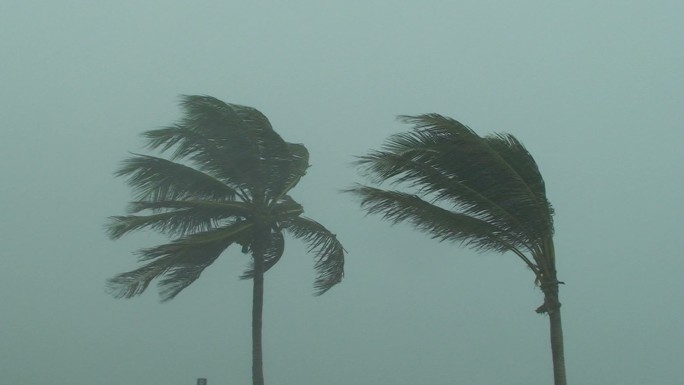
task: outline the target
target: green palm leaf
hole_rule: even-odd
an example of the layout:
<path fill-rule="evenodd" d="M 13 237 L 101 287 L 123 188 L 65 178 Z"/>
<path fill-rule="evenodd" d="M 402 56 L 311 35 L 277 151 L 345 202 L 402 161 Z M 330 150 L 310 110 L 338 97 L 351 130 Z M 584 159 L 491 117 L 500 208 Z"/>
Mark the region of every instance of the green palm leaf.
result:
<path fill-rule="evenodd" d="M 188 198 L 198 198 L 233 200 L 237 193 L 235 189 L 210 175 L 192 168 L 188 166 L 161 158 L 152 156 L 137 155 L 124 161 L 121 168 L 114 175 L 118 177 L 124 176 L 128 178 L 127 182 L 133 189 L 139 199 L 164 200 L 172 200 Z"/>
<path fill-rule="evenodd" d="M 289 220 L 284 226 L 285 230 L 294 237 L 302 239 L 308 244 L 308 252 L 315 252 L 315 259 L 314 268 L 317 274 L 314 284 L 315 295 L 321 295 L 327 291 L 342 280 L 344 273 L 344 256 L 345 250 L 335 235 L 318 222 L 308 218 L 297 216 Z"/>
<path fill-rule="evenodd" d="M 309 153 L 305 146 L 301 144 L 286 143 L 287 152 L 287 156 L 279 156 L 274 158 L 269 164 L 270 174 L 267 194 L 272 204 L 276 203 L 280 197 L 288 193 L 299 181 L 305 175 L 309 165 Z"/>
<path fill-rule="evenodd" d="M 256 174 L 258 159 L 251 151 L 247 140 L 238 130 L 231 136 L 221 132 L 215 133 L 210 132 L 206 133 L 199 132 L 180 123 L 170 127 L 148 131 L 144 135 L 149 140 L 148 147 L 153 148 L 161 147 L 162 151 L 174 150 L 171 156 L 171 160 L 185 160 L 192 163 L 194 167 L 208 174 L 224 183 L 245 189 L 257 183 L 260 175 Z"/>
<path fill-rule="evenodd" d="M 520 246 L 514 241 L 503 239 L 506 235 L 500 228 L 486 221 L 473 216 L 447 210 L 424 200 L 416 195 L 395 191 L 389 191 L 360 185 L 347 191 L 357 194 L 361 199 L 361 206 L 370 214 L 378 214 L 384 219 L 393 223 L 408 222 L 416 229 L 428 233 L 431 237 L 440 241 L 456 241 L 480 250 L 487 249 L 493 249 L 500 252 L 508 251 L 513 247 Z"/>
<path fill-rule="evenodd" d="M 110 238 L 117 239 L 130 232 L 146 228 L 150 228 L 166 234 L 183 236 L 188 233 L 201 232 L 217 227 L 223 222 L 247 218 L 251 215 L 252 209 L 250 205 L 243 202 L 225 201 L 221 202 L 209 201 L 137 201 L 130 204 L 131 212 L 137 212 L 150 209 L 154 214 L 142 215 L 112 216 L 106 227 Z"/>
<path fill-rule="evenodd" d="M 189 235 L 169 243 L 150 248 L 139 250 L 140 261 L 148 261 L 145 265 L 132 271 L 118 275 L 108 281 L 108 289 L 117 299 L 122 297 L 129 298 L 141 294 L 155 278 L 161 278 L 159 284 L 162 301 L 166 301 L 171 299 L 197 279 L 203 270 L 214 262 L 217 258 L 227 247 L 245 237 L 245 233 L 250 231 L 252 226 L 243 222 L 238 222 L 221 228 Z"/>

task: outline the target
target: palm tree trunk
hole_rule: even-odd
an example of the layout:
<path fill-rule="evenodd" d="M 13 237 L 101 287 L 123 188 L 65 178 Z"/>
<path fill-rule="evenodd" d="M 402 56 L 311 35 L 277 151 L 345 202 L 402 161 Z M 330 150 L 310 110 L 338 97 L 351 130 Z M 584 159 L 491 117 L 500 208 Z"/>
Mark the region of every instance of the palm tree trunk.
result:
<path fill-rule="evenodd" d="M 550 324 L 550 337 L 554 375 L 554 385 L 567 385 L 564 355 L 564 350 L 563 335 L 561 321 L 561 304 L 559 300 L 559 282 L 554 276 L 546 283 L 542 283 L 541 287 L 544 294 L 544 303 L 541 307 L 537 309 L 537 313 L 548 313 Z"/>
<path fill-rule="evenodd" d="M 560 305 L 557 308 L 549 312 L 550 328 L 550 335 L 554 375 L 554 385 L 567 385 L 564 356 L 563 333 L 562 331 Z"/>
<path fill-rule="evenodd" d="M 254 261 L 253 294 L 252 329 L 252 338 L 253 358 L 252 369 L 253 385 L 264 385 L 262 346 L 262 324 L 263 304 L 264 282 L 264 256 L 263 243 L 258 240 L 254 243 L 253 257 Z"/>

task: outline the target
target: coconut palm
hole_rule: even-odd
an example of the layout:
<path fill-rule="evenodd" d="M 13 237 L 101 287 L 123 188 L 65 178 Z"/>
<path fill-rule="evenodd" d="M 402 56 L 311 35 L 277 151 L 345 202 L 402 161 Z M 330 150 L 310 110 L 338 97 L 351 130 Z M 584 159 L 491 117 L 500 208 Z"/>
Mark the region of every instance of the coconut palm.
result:
<path fill-rule="evenodd" d="M 342 279 L 345 251 L 336 236 L 319 223 L 303 216 L 303 207 L 287 194 L 296 186 L 308 167 L 308 150 L 302 145 L 285 142 L 273 129 L 265 116 L 254 108 L 226 103 L 209 96 L 183 96 L 181 104 L 185 116 L 173 126 L 144 132 L 148 147 L 170 153 L 169 159 L 147 155 L 135 154 L 124 162 L 115 175 L 125 177 L 136 194 L 135 201 L 130 203 L 130 215 L 111 217 L 106 229 L 111 238 L 116 239 L 132 231 L 149 228 L 173 237 L 169 243 L 142 249 L 138 253 L 142 267 L 118 275 L 108 280 L 108 289 L 116 297 L 130 298 L 142 294 L 153 280 L 157 279 L 162 302 L 170 300 L 191 284 L 230 246 L 239 246 L 242 252 L 251 255 L 250 263 L 240 278 L 253 280 L 252 340 L 253 344 L 253 385 L 264 385 L 261 340 L 264 274 L 280 260 L 284 250 L 284 232 L 304 241 L 315 255 L 314 267 L 317 273 L 314 285 L 316 295 L 323 294 Z"/>
<path fill-rule="evenodd" d="M 559 282 L 557 278 L 553 237 L 553 209 L 546 196 L 544 181 L 532 156 L 513 135 L 499 134 L 481 137 L 458 121 L 435 114 L 424 115 L 399 117 L 402 121 L 413 126 L 411 131 L 394 135 L 388 138 L 381 149 L 358 158 L 357 164 L 362 172 L 376 187 L 357 185 L 348 191 L 360 197 L 362 207 L 370 214 L 376 214 L 393 223 L 406 222 L 440 241 L 454 241 L 481 251 L 510 252 L 521 260 L 535 274 L 535 280 L 544 295 L 544 303 L 535 311 L 549 315 L 555 385 L 566 385 L 560 305 L 558 293 Z M 383 190 L 382 182 L 388 182 L 392 188 Z"/>

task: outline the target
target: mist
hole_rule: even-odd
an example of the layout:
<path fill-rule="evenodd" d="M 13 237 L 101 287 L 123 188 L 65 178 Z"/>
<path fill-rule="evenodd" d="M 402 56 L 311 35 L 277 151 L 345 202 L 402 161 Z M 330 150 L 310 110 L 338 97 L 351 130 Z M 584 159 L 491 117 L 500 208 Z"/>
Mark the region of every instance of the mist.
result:
<path fill-rule="evenodd" d="M 228 249 L 197 281 L 171 301 L 161 304 L 155 286 L 133 299 L 116 299 L 105 292 L 106 279 L 139 266 L 134 251 L 164 242 L 166 238 L 147 230 L 112 242 L 103 230 L 108 216 L 123 214 L 133 196 L 125 181 L 112 175 L 129 153 L 148 153 L 140 133 L 168 125 L 180 118 L 179 95 L 200 94 L 260 109 L 285 141 L 307 145 L 311 167 L 292 194 L 306 212 L 335 232 L 347 250 L 344 280 L 323 296 L 313 296 L 313 260 L 303 243 L 287 237 L 284 257 L 265 277 L 264 326 L 264 371 L 268 385 L 550 384 L 553 380 L 547 318 L 534 312 L 544 299 L 531 273 L 513 254 L 479 253 L 453 243 L 440 243 L 404 224 L 391 225 L 363 212 L 354 197 L 339 192 L 363 180 L 352 164 L 354 158 L 380 146 L 389 135 L 410 129 L 395 117 L 435 112 L 458 120 L 482 135 L 507 131 L 521 140 L 538 163 L 555 211 L 555 243 L 563 309 L 566 363 L 569 384 L 679 384 L 684 374 L 683 238 L 681 234 L 684 186 L 680 145 L 684 139 L 684 45 L 684 6 L 680 1 L 564 2 L 421 1 L 286 2 L 70 1 L 10 1 L 0 4 L 0 122 L 0 197 L 3 203 L 0 225 L 0 384 L 145 384 L 188 385 L 203 377 L 211 384 L 248 384 L 251 380 L 251 282 L 238 279 L 250 260 L 237 249 Z"/>

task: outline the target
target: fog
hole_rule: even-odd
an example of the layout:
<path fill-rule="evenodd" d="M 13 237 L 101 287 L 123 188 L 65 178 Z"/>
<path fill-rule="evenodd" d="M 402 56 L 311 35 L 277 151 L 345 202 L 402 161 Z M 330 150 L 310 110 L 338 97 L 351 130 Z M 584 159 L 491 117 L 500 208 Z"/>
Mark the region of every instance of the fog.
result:
<path fill-rule="evenodd" d="M 180 94 L 204 94 L 262 110 L 284 140 L 306 144 L 312 166 L 292 194 L 311 216 L 335 232 L 348 251 L 343 282 L 321 297 L 313 296 L 312 257 L 298 240 L 287 238 L 285 257 L 265 276 L 264 369 L 268 385 L 550 384 L 553 380 L 547 318 L 533 311 L 543 300 L 532 273 L 512 254 L 477 253 L 456 244 L 438 243 L 407 225 L 393 226 L 363 212 L 354 198 L 339 191 L 363 180 L 351 165 L 355 157 L 380 146 L 387 136 L 410 128 L 395 119 L 397 115 L 435 112 L 459 120 L 482 135 L 507 131 L 522 141 L 538 162 L 556 213 L 556 249 L 563 307 L 566 364 L 569 384 L 680 384 L 684 373 L 684 301 L 683 216 L 684 176 L 680 146 L 684 138 L 684 5 L 679 1 L 388 1 L 308 2 L 168 1 L 10 1 L 0 2 L 0 199 L 3 203 L 0 233 L 0 384 L 88 384 L 109 385 L 142 384 L 187 385 L 204 376 L 210 385 L 251 383 L 251 282 L 237 279 L 249 260 L 231 248 L 192 285 L 172 301 L 161 304 L 154 286 L 137 299 L 115 299 L 105 292 L 105 279 L 138 266 L 133 251 L 166 240 L 153 232 L 141 232 L 117 241 L 108 240 L 103 227 L 108 216 L 123 214 L 133 193 L 113 173 L 129 152 L 145 152 L 140 132 L 170 124 L 180 117 Z"/>

